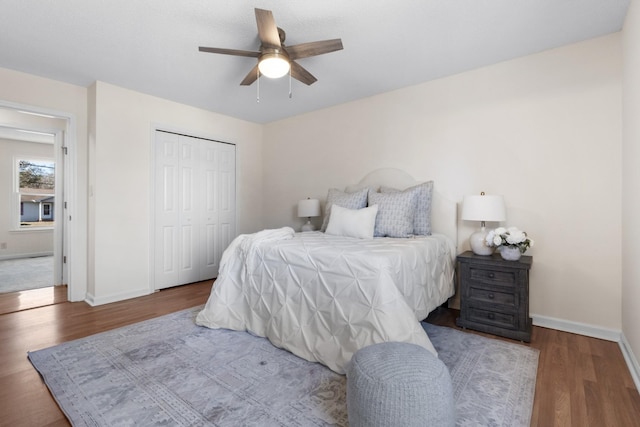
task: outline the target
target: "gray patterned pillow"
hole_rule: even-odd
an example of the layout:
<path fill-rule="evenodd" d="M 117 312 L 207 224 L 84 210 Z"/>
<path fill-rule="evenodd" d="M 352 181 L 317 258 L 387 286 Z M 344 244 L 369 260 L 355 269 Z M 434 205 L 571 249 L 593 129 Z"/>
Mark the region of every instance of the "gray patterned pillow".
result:
<path fill-rule="evenodd" d="M 414 213 L 413 234 L 418 235 L 431 235 L 431 211 L 433 192 L 433 181 L 429 181 L 409 188 L 402 192 L 411 192 L 416 194 L 416 209 Z M 399 190 L 387 187 L 380 187 L 380 193 L 396 193 L 401 191 Z"/>
<path fill-rule="evenodd" d="M 376 217 L 374 237 L 398 237 L 403 238 L 412 236 L 413 228 L 416 194 L 415 192 L 379 193 L 372 192 L 369 195 L 369 206 L 378 205 L 378 213 Z"/>
<path fill-rule="evenodd" d="M 367 196 L 369 191 L 368 187 L 352 193 L 348 193 L 335 189 L 331 189 L 328 191 L 327 200 L 325 206 L 324 217 L 321 231 L 325 232 L 328 224 L 331 212 L 331 206 L 334 204 L 349 209 L 361 209 L 367 207 Z"/>

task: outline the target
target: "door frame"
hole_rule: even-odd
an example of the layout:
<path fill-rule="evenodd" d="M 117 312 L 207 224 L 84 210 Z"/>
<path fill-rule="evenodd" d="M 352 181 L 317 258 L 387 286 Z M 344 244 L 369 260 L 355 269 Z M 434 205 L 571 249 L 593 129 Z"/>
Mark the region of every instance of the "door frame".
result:
<path fill-rule="evenodd" d="M 76 131 L 77 121 L 74 114 L 55 110 L 48 108 L 26 105 L 0 100 L 0 108 L 10 111 L 16 117 L 15 121 L 0 123 L 5 127 L 51 133 L 54 137 L 54 156 L 57 165 L 62 165 L 60 178 L 57 170 L 56 177 L 56 203 L 55 207 L 56 223 L 54 230 L 54 282 L 64 281 L 67 285 L 67 300 L 72 301 L 80 301 L 85 299 L 86 291 L 86 274 L 83 281 L 83 273 L 86 269 L 86 244 L 81 244 L 83 237 L 87 235 L 80 228 L 81 221 L 72 221 L 77 213 L 77 202 L 78 198 L 76 183 L 78 176 L 78 164 Z M 21 123 L 20 118 L 22 114 L 39 116 L 64 121 L 64 128 L 41 128 L 27 123 L 26 119 Z M 62 262 L 66 256 L 66 263 Z"/>

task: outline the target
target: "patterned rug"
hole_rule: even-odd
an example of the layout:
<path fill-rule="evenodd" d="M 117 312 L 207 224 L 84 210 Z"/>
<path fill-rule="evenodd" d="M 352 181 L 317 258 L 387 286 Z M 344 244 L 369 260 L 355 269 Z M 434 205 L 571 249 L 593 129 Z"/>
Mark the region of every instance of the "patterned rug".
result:
<path fill-rule="evenodd" d="M 29 360 L 40 373 L 55 399 L 74 426 L 311 426 L 348 426 L 346 406 L 346 378 L 316 363 L 310 363 L 271 345 L 267 340 L 242 332 L 208 329 L 194 325 L 195 317 L 201 306 L 37 351 L 29 352 Z M 490 426 L 528 426 L 530 421 L 537 369 L 538 351 L 519 344 L 490 339 L 444 327 L 423 324 L 440 356 L 451 372 L 457 414 L 457 425 Z"/>

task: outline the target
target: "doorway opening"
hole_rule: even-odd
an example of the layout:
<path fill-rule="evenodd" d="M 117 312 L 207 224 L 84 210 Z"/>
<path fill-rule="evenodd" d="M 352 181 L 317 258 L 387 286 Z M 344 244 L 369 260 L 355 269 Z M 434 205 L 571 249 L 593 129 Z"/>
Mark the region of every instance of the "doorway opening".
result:
<path fill-rule="evenodd" d="M 26 295 L 34 295 L 38 289 L 51 289 L 40 292 L 36 306 L 47 305 L 59 301 L 63 293 L 66 301 L 68 296 L 68 266 L 66 262 L 66 235 L 64 215 L 65 195 L 65 135 L 68 125 L 68 119 L 0 104 L 0 199 L 7 208 L 0 212 L 0 305 L 7 306 L 7 301 L 32 299 Z M 0 309 L 14 311 L 18 306 L 10 302 L 12 308 Z M 54 290 L 57 285 L 63 287 Z"/>

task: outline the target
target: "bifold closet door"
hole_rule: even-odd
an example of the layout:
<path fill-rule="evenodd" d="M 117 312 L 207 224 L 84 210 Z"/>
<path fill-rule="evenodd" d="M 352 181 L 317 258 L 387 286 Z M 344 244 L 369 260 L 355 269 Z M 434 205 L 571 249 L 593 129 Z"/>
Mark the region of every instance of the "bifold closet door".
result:
<path fill-rule="evenodd" d="M 235 146 L 228 144 L 165 132 L 156 131 L 155 154 L 154 251 L 154 284 L 157 289 L 205 280 L 216 277 L 222 252 L 235 236 Z"/>

